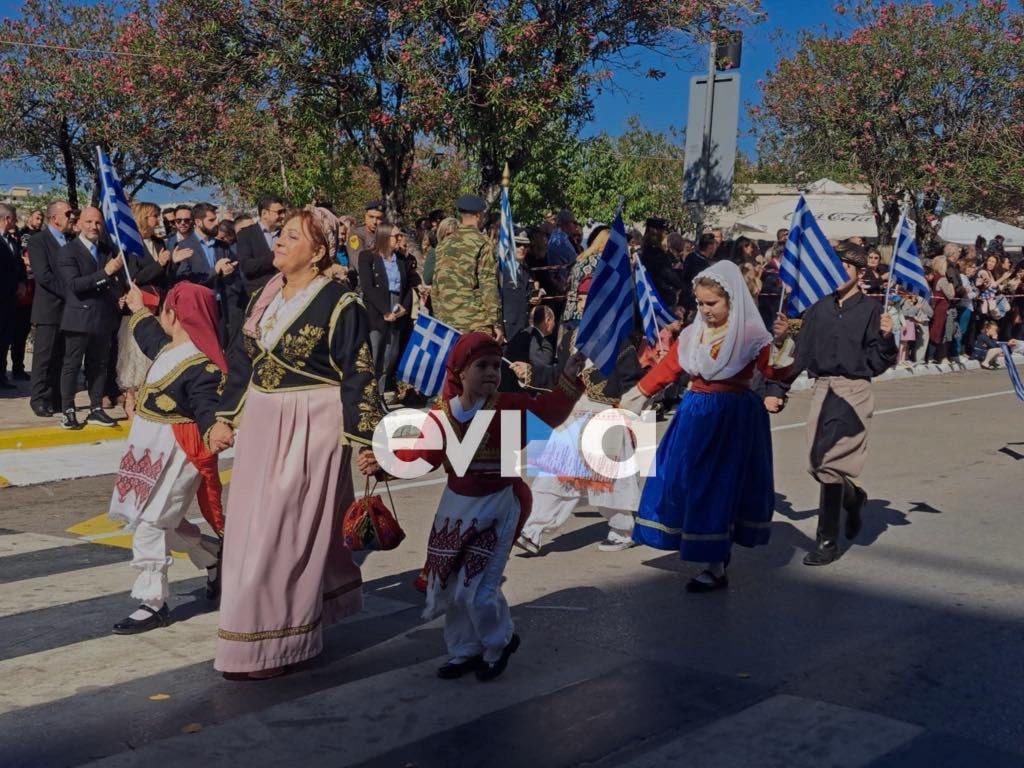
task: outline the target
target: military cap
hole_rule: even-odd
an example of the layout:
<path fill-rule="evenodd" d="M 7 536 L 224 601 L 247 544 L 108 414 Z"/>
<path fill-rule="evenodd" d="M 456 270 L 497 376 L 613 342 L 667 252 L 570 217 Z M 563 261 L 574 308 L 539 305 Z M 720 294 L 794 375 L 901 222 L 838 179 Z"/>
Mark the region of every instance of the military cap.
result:
<path fill-rule="evenodd" d="M 372 210 L 377 210 L 382 212 L 386 209 L 383 201 L 378 199 L 374 199 L 366 202 L 365 204 L 365 208 L 367 211 Z"/>
<path fill-rule="evenodd" d="M 522 228 L 517 228 L 514 237 L 514 241 L 516 245 L 529 245 L 530 239 L 528 235 L 526 230 Z"/>
<path fill-rule="evenodd" d="M 668 229 L 668 222 L 664 218 L 656 217 L 649 217 L 646 221 L 646 228 L 660 229 L 664 230 Z"/>
<path fill-rule="evenodd" d="M 460 212 L 473 213 L 480 213 L 487 209 L 487 203 L 480 197 L 474 194 L 465 194 L 458 198 L 455 205 Z"/>

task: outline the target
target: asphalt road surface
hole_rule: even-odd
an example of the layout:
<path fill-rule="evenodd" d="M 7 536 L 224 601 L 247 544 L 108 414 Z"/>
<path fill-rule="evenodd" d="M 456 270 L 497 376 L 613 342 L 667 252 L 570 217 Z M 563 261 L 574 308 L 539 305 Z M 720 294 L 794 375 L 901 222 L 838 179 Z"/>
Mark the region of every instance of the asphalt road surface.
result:
<path fill-rule="evenodd" d="M 84 542 L 64 532 L 69 526 L 106 511 L 111 476 L 0 490 L 0 764 L 7 768 L 81 765 L 214 766 L 623 766 L 1024 766 L 1024 516 L 1024 406 L 1012 396 L 1005 372 L 974 372 L 876 384 L 877 405 L 864 484 L 870 495 L 864 534 L 830 568 L 808 569 L 800 561 L 813 540 L 817 490 L 805 468 L 805 392 L 773 419 L 777 494 L 771 545 L 734 552 L 729 592 L 689 596 L 682 586 L 694 570 L 673 555 L 640 547 L 616 554 L 596 551 L 606 529 L 601 519 L 584 508 L 538 558 L 512 557 L 505 587 L 523 644 L 503 677 L 492 683 L 437 681 L 432 671 L 444 659 L 440 623 L 421 621 L 422 598 L 410 584 L 424 557 L 426 534 L 441 488 L 437 475 L 399 486 L 394 501 L 409 538 L 400 549 L 365 559 L 366 611 L 327 631 L 326 653 L 281 679 L 256 683 L 225 682 L 212 668 L 217 612 L 203 597 L 203 577 L 186 561 L 176 560 L 172 573 L 172 626 L 140 636 L 114 637 L 109 627 L 131 610 L 129 549 Z"/>

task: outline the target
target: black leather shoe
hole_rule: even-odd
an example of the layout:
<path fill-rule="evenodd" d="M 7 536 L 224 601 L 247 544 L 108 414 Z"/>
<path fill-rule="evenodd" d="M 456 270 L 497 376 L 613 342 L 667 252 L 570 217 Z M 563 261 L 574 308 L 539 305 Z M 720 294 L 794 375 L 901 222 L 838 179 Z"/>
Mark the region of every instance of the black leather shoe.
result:
<path fill-rule="evenodd" d="M 487 681 L 492 680 L 501 675 L 507 666 L 511 655 L 517 651 L 521 643 L 520 638 L 517 634 L 513 634 L 509 643 L 503 650 L 501 655 L 498 660 L 491 662 L 482 661 L 476 671 L 476 676 L 479 681 Z"/>
<path fill-rule="evenodd" d="M 140 609 L 150 612 L 150 616 L 144 619 L 138 620 L 127 618 L 113 626 L 113 634 L 125 635 L 138 634 L 162 627 L 167 626 L 169 613 L 166 603 L 157 611 L 146 605 L 140 605 Z"/>
<path fill-rule="evenodd" d="M 477 655 L 462 662 L 454 663 L 449 661 L 437 669 L 437 676 L 442 679 L 450 680 L 457 679 L 471 672 L 476 670 L 482 661 L 482 656 Z"/>
<path fill-rule="evenodd" d="M 206 597 L 210 600 L 215 600 L 219 598 L 221 593 L 222 559 L 222 553 L 223 549 L 217 554 L 217 561 L 216 565 L 208 569 L 206 589 Z"/>
<path fill-rule="evenodd" d="M 54 411 L 47 406 L 32 406 L 32 410 L 34 414 L 38 417 L 43 418 L 50 418 L 54 415 Z"/>
<path fill-rule="evenodd" d="M 839 551 L 838 544 L 833 541 L 822 541 L 817 544 L 817 548 L 809 552 L 803 559 L 804 564 L 810 566 L 822 566 L 830 564 L 839 558 Z"/>
<path fill-rule="evenodd" d="M 696 577 L 689 580 L 685 586 L 685 591 L 692 593 L 702 593 L 720 590 L 728 587 L 728 576 L 724 573 L 720 577 L 715 575 L 709 570 L 705 569 L 699 576 L 704 576 L 708 578 L 703 579 Z"/>
<path fill-rule="evenodd" d="M 31 376 L 27 372 L 23 371 L 15 371 L 12 375 L 12 379 L 19 381 L 31 381 Z"/>
<path fill-rule="evenodd" d="M 851 482 L 847 481 L 844 496 L 844 505 L 847 515 L 845 523 L 845 533 L 847 540 L 854 540 L 861 531 L 863 526 L 862 512 L 868 497 L 865 491 Z"/>

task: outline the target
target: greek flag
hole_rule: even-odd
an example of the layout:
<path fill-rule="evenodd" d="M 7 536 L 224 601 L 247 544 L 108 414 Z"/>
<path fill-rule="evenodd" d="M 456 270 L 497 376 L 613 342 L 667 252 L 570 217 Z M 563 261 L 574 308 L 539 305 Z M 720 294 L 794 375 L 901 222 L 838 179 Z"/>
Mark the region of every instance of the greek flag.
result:
<path fill-rule="evenodd" d="M 999 345 L 1002 351 L 1006 367 L 1016 394 L 1019 400 L 1024 401 L 1024 383 L 1022 383 L 1020 375 L 1012 356 L 1012 352 L 1008 343 L 1000 342 Z"/>
<path fill-rule="evenodd" d="M 101 148 L 97 147 L 101 208 L 108 232 L 122 252 L 139 256 L 145 256 L 145 247 L 130 207 L 113 166 Z"/>
<path fill-rule="evenodd" d="M 496 252 L 499 266 L 509 274 L 513 286 L 517 286 L 517 266 L 515 256 L 514 227 L 508 194 L 507 185 L 501 188 L 500 209 L 500 224 Z"/>
<path fill-rule="evenodd" d="M 891 265 L 891 279 L 926 299 L 930 299 L 930 291 L 914 238 L 909 226 L 905 213 L 900 220 L 896 242 L 894 247 Z"/>
<path fill-rule="evenodd" d="M 576 339 L 576 347 L 590 359 L 601 372 L 608 376 L 613 370 L 621 344 L 632 329 L 634 293 L 632 270 L 629 260 L 627 241 L 620 208 L 611 227 L 609 238 L 595 268 Z"/>
<path fill-rule="evenodd" d="M 448 353 L 461 334 L 433 317 L 421 312 L 417 317 L 413 332 L 405 349 L 398 368 L 400 380 L 410 384 L 421 394 L 431 398 L 440 392 L 445 376 L 445 366 Z"/>
<path fill-rule="evenodd" d="M 661 326 L 674 322 L 677 318 L 668 309 L 664 304 L 653 285 L 646 270 L 639 258 L 636 262 L 636 292 L 640 314 L 643 323 L 645 336 L 651 344 L 657 343 Z"/>
<path fill-rule="evenodd" d="M 789 306 L 794 313 L 802 313 L 818 300 L 835 291 L 848 280 L 845 268 L 817 223 L 802 194 L 796 206 L 780 267 L 780 276 L 783 282 L 790 289 Z"/>

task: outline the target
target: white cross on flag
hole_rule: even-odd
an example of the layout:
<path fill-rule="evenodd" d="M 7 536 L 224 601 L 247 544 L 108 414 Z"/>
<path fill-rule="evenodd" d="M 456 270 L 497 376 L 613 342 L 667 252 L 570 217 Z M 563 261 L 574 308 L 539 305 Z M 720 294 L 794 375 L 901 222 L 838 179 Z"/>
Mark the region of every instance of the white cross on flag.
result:
<path fill-rule="evenodd" d="M 446 359 L 452 347 L 461 335 L 458 331 L 422 312 L 417 317 L 413 332 L 405 349 L 398 368 L 400 380 L 410 384 L 421 394 L 428 397 L 436 396 L 440 392 L 445 376 Z"/>

